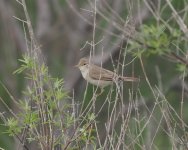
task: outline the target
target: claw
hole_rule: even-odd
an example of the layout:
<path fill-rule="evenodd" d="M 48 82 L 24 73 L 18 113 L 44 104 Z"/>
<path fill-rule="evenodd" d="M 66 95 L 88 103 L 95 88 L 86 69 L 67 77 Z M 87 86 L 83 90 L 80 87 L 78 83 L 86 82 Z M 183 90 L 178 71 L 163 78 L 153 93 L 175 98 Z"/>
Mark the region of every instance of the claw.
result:
<path fill-rule="evenodd" d="M 100 96 L 104 91 L 104 89 L 102 88 L 100 88 L 100 93 L 97 94 L 97 96 Z"/>

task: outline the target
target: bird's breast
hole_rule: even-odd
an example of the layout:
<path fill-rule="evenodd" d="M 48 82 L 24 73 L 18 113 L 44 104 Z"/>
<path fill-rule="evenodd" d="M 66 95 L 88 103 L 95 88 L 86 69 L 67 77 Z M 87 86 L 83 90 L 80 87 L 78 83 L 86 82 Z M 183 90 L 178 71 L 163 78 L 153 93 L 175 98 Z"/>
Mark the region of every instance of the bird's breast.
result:
<path fill-rule="evenodd" d="M 83 77 L 83 78 L 87 80 L 89 73 L 89 71 L 87 67 L 83 66 L 81 66 L 80 69 L 81 73 Z"/>

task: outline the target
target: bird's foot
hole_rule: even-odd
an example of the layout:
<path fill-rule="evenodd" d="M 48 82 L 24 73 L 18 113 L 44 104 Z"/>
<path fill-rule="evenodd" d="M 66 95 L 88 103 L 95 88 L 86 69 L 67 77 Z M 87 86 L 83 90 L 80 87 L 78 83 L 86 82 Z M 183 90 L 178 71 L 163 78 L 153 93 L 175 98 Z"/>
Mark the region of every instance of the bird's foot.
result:
<path fill-rule="evenodd" d="M 95 94 L 98 96 L 100 96 L 104 91 L 104 89 L 102 88 L 100 88 L 100 93 Z"/>

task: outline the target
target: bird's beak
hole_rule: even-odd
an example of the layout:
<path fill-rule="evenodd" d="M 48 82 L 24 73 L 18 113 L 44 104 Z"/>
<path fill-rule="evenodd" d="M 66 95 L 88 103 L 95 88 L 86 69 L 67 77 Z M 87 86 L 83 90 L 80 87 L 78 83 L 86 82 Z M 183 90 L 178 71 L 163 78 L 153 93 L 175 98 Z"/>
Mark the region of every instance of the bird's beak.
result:
<path fill-rule="evenodd" d="M 78 64 L 73 67 L 77 68 L 79 67 L 79 64 Z"/>

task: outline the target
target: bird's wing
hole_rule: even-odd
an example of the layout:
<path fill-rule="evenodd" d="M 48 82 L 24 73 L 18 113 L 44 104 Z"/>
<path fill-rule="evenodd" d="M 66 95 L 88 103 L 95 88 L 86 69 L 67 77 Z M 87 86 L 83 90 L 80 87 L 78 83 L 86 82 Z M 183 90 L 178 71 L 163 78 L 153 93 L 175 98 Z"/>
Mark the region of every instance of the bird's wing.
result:
<path fill-rule="evenodd" d="M 97 80 L 101 80 L 112 81 L 115 75 L 116 74 L 111 71 L 105 69 L 98 66 L 93 67 L 96 69 L 90 69 L 89 74 L 91 78 Z"/>

